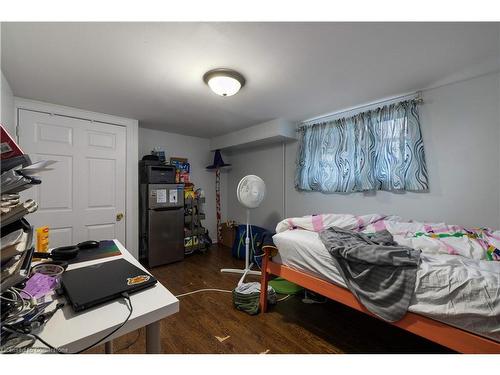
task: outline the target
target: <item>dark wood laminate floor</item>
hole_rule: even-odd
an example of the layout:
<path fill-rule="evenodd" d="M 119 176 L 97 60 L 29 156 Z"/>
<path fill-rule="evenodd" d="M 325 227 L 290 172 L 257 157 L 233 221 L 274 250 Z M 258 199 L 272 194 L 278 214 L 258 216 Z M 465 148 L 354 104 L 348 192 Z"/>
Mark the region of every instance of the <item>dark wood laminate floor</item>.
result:
<path fill-rule="evenodd" d="M 180 312 L 161 321 L 162 350 L 166 353 L 258 353 L 266 352 L 270 353 L 449 353 L 449 350 L 436 344 L 332 301 L 322 304 L 307 305 L 301 302 L 301 297 L 293 296 L 271 308 L 268 314 L 251 316 L 233 308 L 230 293 L 204 292 L 180 298 Z M 233 289 L 239 278 L 236 274 L 220 274 L 220 268 L 241 268 L 244 263 L 231 257 L 230 249 L 214 246 L 205 254 L 194 254 L 181 262 L 152 269 L 151 272 L 175 295 L 203 288 Z M 117 338 L 114 342 L 114 351 L 120 353 L 145 353 L 145 328 Z M 104 353 L 104 346 L 102 345 L 88 351 L 88 353 Z M 224 337 L 231 337 L 220 343 L 215 336 Z"/>

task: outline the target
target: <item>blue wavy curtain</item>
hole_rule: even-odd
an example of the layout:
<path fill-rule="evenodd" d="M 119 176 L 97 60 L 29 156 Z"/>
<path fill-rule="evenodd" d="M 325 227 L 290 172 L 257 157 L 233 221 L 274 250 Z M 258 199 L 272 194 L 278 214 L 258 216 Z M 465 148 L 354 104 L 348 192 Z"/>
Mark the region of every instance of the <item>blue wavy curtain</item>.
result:
<path fill-rule="evenodd" d="M 302 127 L 299 131 L 299 142 L 295 183 L 297 189 L 329 193 L 334 192 L 351 192 L 377 190 L 402 191 L 428 191 L 428 177 L 418 112 L 418 104 L 412 100 L 389 105 L 349 117 Z"/>

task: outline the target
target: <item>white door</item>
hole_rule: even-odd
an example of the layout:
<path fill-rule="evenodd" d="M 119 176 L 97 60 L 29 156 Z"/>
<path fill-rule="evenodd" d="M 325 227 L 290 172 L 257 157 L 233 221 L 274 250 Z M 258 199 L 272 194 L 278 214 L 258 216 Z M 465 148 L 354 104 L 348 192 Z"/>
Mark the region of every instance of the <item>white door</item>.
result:
<path fill-rule="evenodd" d="M 19 109 L 18 125 L 20 146 L 24 152 L 30 155 L 32 161 L 43 160 L 54 160 L 58 162 L 51 166 L 52 170 L 40 174 L 41 184 L 26 191 L 22 196 L 32 198 L 40 205 L 37 211 L 26 218 L 36 228 L 47 224 L 50 228 L 49 235 L 50 247 L 65 246 L 88 240 L 117 239 L 125 244 L 125 216 L 120 220 L 119 216 L 125 213 L 126 141 L 126 127 Z"/>

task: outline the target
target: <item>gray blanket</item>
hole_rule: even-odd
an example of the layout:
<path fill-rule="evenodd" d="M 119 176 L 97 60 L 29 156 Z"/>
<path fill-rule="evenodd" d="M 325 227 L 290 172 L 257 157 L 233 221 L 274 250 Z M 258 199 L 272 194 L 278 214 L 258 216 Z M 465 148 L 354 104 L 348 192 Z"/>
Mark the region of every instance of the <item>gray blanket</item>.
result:
<path fill-rule="evenodd" d="M 349 289 L 369 311 L 385 320 L 393 322 L 399 320 L 405 315 L 414 292 L 416 273 L 420 258 L 420 251 L 399 245 L 393 241 L 392 235 L 386 230 L 370 235 L 360 233 L 335 227 L 320 232 L 320 238 L 331 255 L 340 273 Z"/>

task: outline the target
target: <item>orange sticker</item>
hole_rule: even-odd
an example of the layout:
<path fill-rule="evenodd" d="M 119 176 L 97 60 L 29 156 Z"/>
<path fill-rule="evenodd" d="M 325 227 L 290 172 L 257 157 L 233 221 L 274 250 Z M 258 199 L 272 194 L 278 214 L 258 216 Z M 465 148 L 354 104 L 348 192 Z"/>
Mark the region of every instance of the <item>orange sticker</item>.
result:
<path fill-rule="evenodd" d="M 127 278 L 127 285 L 134 285 L 142 283 L 147 281 L 151 278 L 150 277 L 149 275 L 140 275 L 131 278 Z"/>

